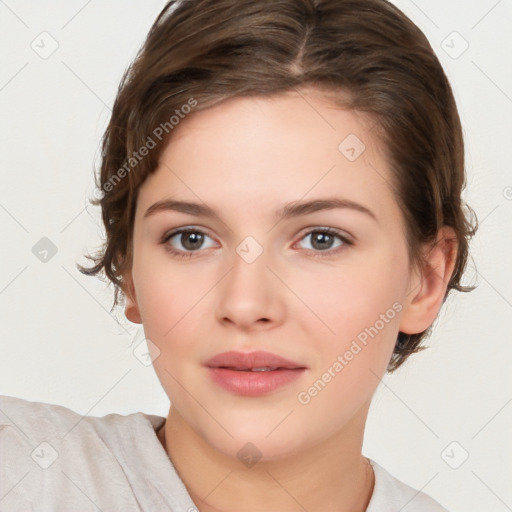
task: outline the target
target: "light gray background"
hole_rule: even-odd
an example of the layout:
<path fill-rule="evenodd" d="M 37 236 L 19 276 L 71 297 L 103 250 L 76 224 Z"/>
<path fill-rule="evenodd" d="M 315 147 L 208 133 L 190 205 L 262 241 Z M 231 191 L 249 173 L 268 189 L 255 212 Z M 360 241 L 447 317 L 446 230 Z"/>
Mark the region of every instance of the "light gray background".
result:
<path fill-rule="evenodd" d="M 130 324 L 121 312 L 110 314 L 112 290 L 95 278 L 88 278 L 76 271 L 75 262 L 85 263 L 82 253 L 98 248 L 102 233 L 98 210 L 87 205 L 93 191 L 93 166 L 98 163 L 99 144 L 123 70 L 131 60 L 164 2 L 155 0 L 136 1 L 62 0 L 36 2 L 0 0 L 0 35 L 2 62 L 0 71 L 1 145 L 0 221 L 2 246 L 0 263 L 0 394 L 64 405 L 82 414 L 99 415 L 140 411 L 166 415 L 169 403 L 150 365 L 145 367 L 132 352 L 144 338 L 141 327 Z M 512 101 L 511 41 L 512 0 L 445 1 L 403 0 L 394 2 L 424 30 L 452 82 L 464 127 L 467 149 L 468 186 L 465 198 L 477 212 L 482 226 L 471 247 L 473 256 L 464 283 L 480 285 L 470 294 L 454 294 L 443 308 L 428 350 L 412 358 L 399 372 L 384 379 L 377 392 L 368 422 L 364 451 L 405 482 L 432 495 L 453 512 L 512 511 L 511 462 L 512 390 L 510 374 L 512 350 L 509 322 L 512 312 L 511 236 L 512 232 L 512 174 L 510 164 Z M 35 245 L 45 236 L 57 247 L 57 253 L 44 263 L 32 252 Z"/>

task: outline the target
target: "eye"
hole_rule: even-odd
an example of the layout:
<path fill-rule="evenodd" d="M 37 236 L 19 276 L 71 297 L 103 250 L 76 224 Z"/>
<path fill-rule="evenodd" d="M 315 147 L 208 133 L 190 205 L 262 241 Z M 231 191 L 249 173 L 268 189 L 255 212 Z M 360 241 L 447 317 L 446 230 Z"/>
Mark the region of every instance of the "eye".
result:
<path fill-rule="evenodd" d="M 196 228 L 180 228 L 164 235 L 160 243 L 165 245 L 166 250 L 178 257 L 189 257 L 193 256 L 193 253 L 209 247 L 204 247 L 205 238 L 207 238 L 213 241 L 206 233 Z"/>
<path fill-rule="evenodd" d="M 164 235 L 159 243 L 164 244 L 166 250 L 176 257 L 181 258 L 191 257 L 202 249 L 206 249 L 215 245 L 213 240 L 207 233 L 197 228 L 190 227 L 186 228 L 180 228 Z M 316 228 L 311 230 L 302 237 L 301 241 L 310 238 L 312 248 L 305 248 L 316 252 L 315 256 L 327 256 L 335 254 L 349 246 L 354 244 L 349 238 L 333 228 Z M 213 243 L 205 247 L 204 244 L 206 239 L 210 239 Z M 334 245 L 336 240 L 338 240 L 338 244 Z"/>
<path fill-rule="evenodd" d="M 353 245 L 353 242 L 346 236 L 334 229 L 330 228 L 316 228 L 310 231 L 300 240 L 305 240 L 310 238 L 310 244 L 313 248 L 309 249 L 319 253 L 328 253 L 325 255 L 331 255 L 344 249 L 344 247 Z M 339 242 L 337 245 L 334 245 L 337 238 Z M 315 256 L 321 256 L 324 254 L 315 254 Z"/>

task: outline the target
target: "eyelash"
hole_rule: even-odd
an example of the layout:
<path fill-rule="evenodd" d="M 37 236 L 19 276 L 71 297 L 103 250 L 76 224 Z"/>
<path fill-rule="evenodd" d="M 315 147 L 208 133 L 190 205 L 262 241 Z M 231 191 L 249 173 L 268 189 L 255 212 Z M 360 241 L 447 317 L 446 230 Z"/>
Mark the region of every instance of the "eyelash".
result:
<path fill-rule="evenodd" d="M 314 233 L 319 233 L 333 235 L 342 241 L 343 245 L 331 250 L 319 251 L 312 250 L 314 257 L 325 257 L 332 256 L 354 244 L 350 239 L 337 230 L 330 228 L 319 228 L 317 227 L 305 233 L 300 239 L 301 240 Z M 198 233 L 204 235 L 209 236 L 205 231 L 195 228 L 179 228 L 164 235 L 159 243 L 165 245 L 165 249 L 174 256 L 178 258 L 188 258 L 192 257 L 197 253 L 201 250 L 191 251 L 180 251 L 173 248 L 167 242 L 177 235 L 185 233 Z"/>

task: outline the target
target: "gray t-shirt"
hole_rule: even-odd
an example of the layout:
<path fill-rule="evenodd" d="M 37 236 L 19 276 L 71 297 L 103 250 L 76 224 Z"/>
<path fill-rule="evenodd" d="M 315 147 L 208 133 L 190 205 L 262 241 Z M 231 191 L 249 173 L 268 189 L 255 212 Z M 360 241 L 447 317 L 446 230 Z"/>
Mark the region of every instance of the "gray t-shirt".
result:
<path fill-rule="evenodd" d="M 126 415 L 112 414 L 102 417 L 83 416 L 64 407 L 0 395 L 0 512 L 30 511 L 47 512 L 95 511 L 114 512 L 149 511 L 198 512 L 165 450 L 156 435 L 156 430 L 166 421 L 163 417 L 138 413 Z M 375 475 L 375 487 L 367 512 L 448 512 L 433 499 L 399 481 L 374 461 L 370 459 Z"/>

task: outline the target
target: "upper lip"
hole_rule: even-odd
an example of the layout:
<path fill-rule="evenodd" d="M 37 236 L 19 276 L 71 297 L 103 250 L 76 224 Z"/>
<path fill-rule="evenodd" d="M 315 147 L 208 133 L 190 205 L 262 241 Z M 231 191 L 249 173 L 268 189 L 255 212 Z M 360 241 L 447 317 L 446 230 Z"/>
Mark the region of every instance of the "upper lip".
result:
<path fill-rule="evenodd" d="M 227 368 L 245 370 L 257 368 L 304 369 L 304 365 L 284 358 L 275 354 L 263 351 L 248 352 L 248 353 L 233 351 L 228 351 L 216 355 L 206 361 L 205 366 L 213 368 Z"/>

